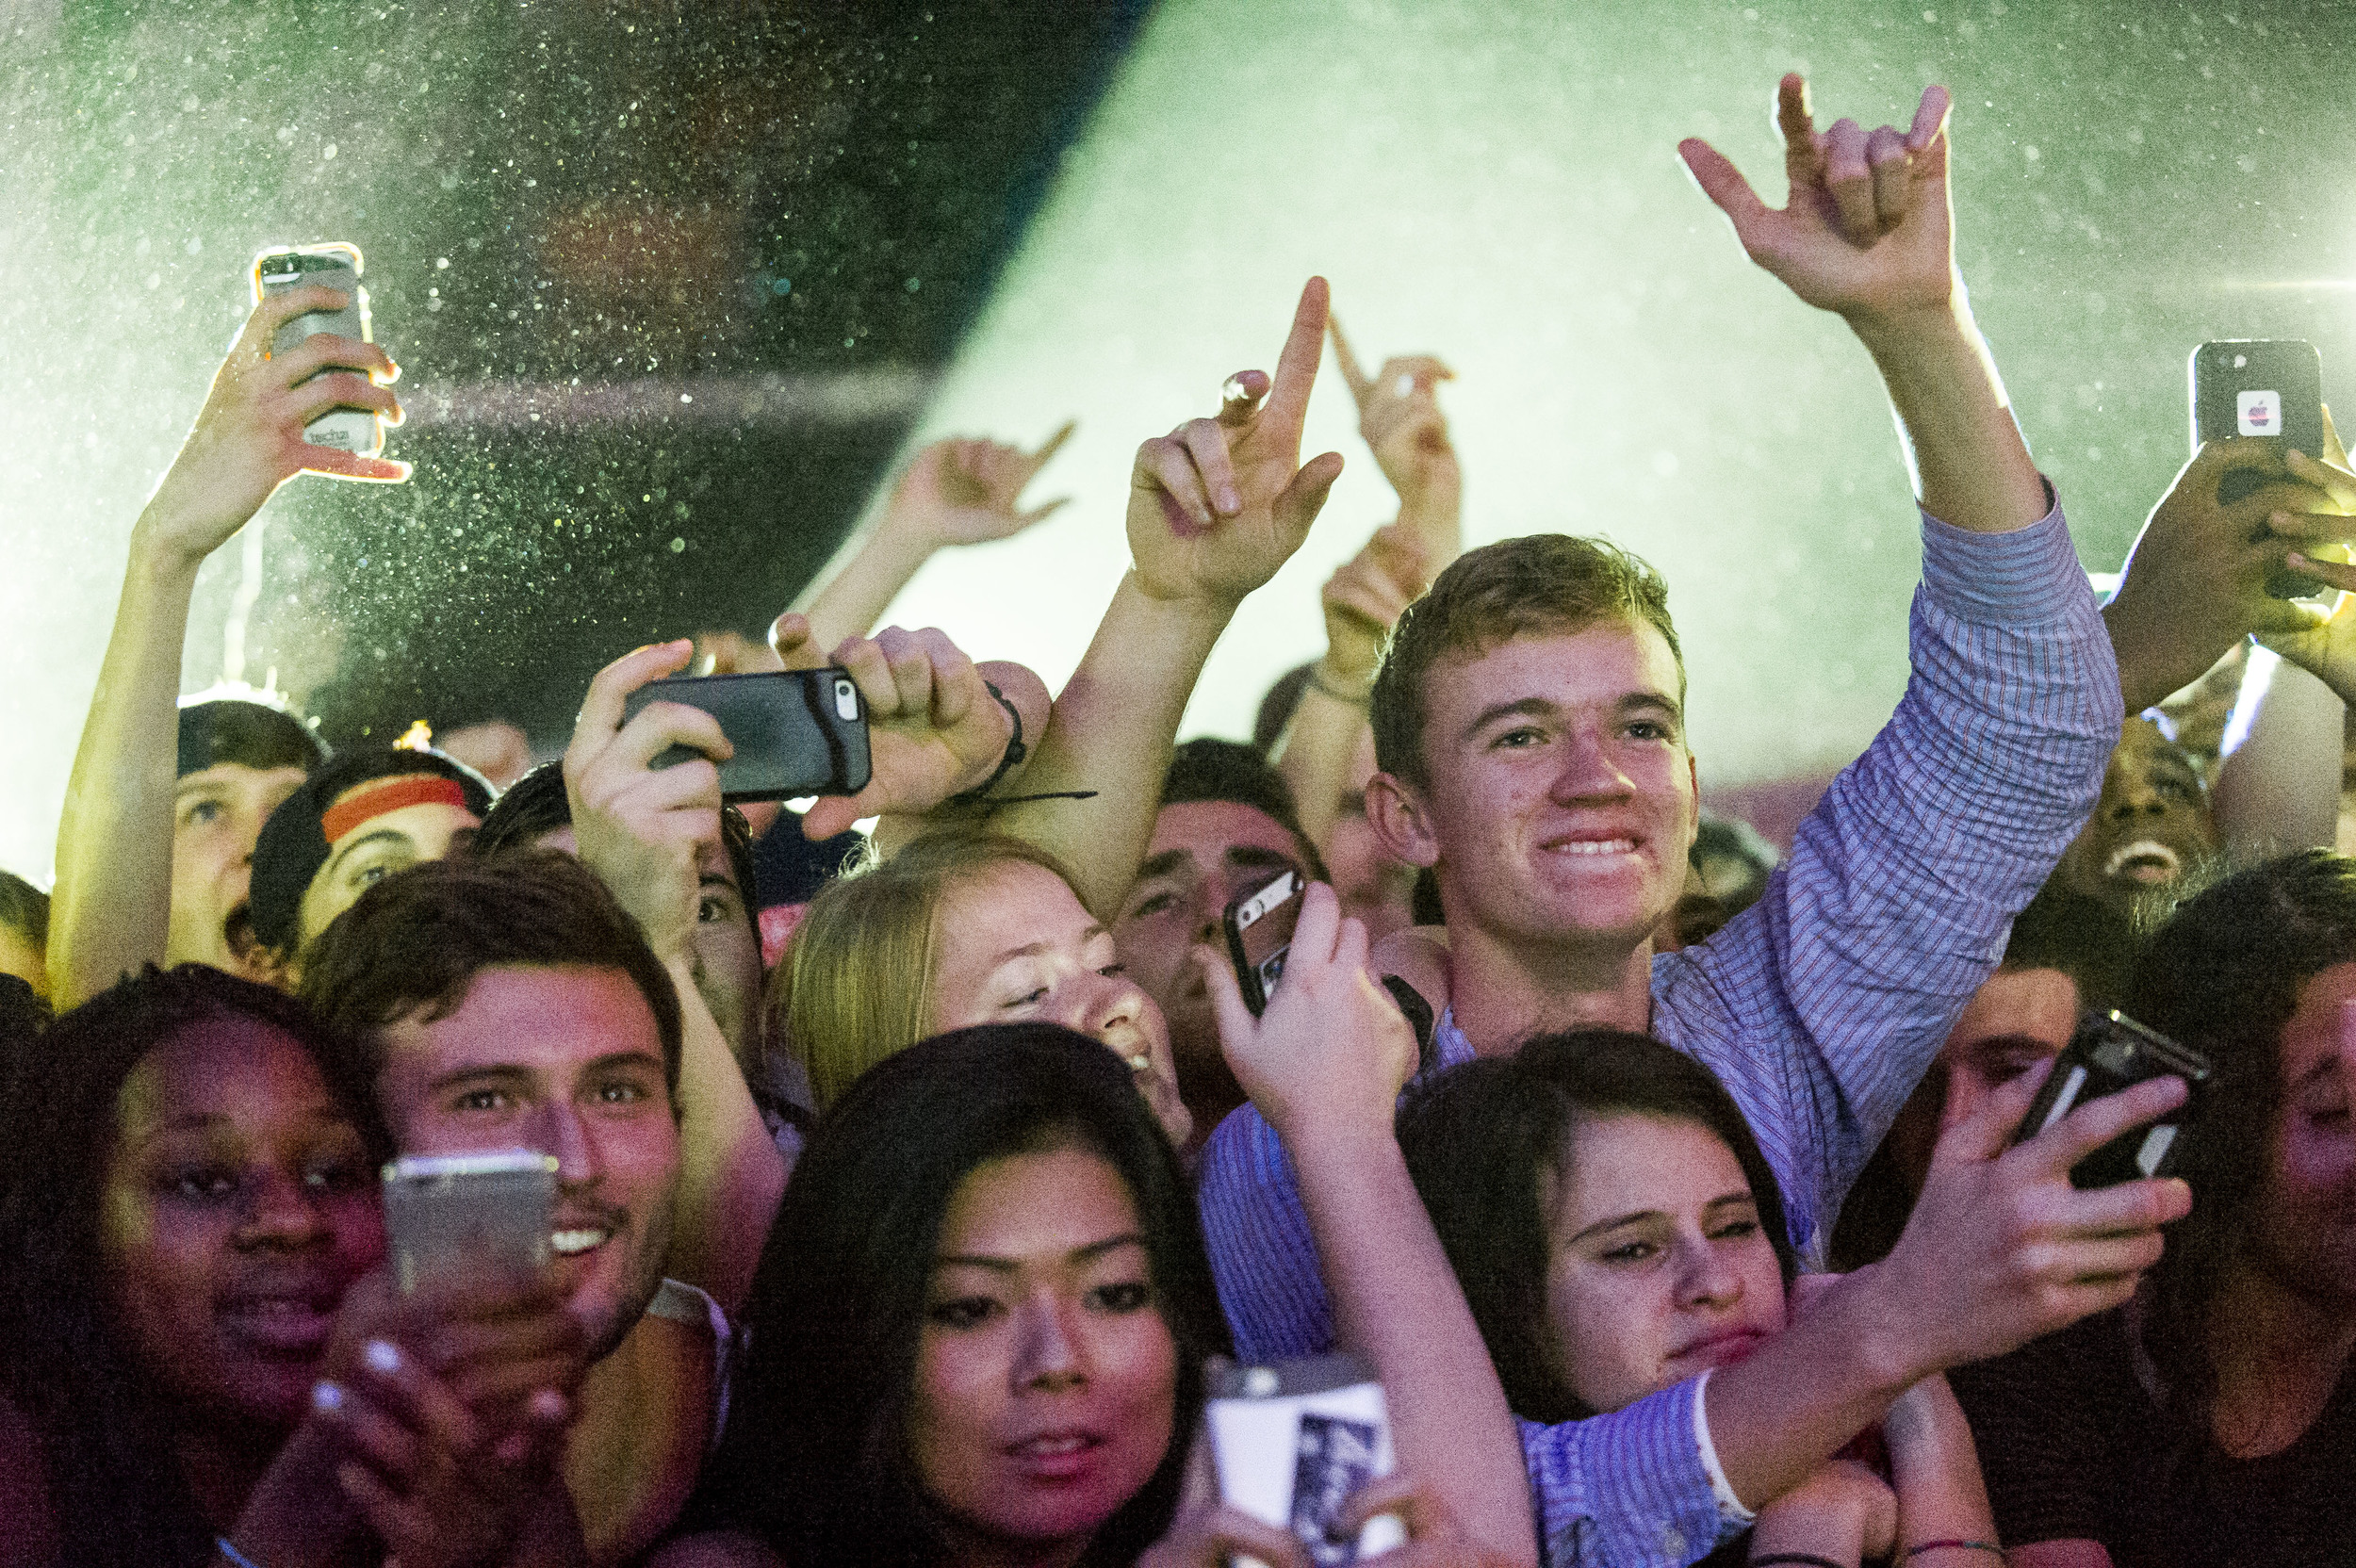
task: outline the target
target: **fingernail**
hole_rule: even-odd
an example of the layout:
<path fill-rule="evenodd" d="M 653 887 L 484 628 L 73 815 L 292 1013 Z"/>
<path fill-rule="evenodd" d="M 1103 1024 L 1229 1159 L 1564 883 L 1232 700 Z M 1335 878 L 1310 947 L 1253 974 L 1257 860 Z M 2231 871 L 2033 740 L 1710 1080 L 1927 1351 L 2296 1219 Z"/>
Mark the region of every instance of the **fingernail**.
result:
<path fill-rule="evenodd" d="M 321 1380 L 315 1384 L 311 1394 L 311 1399 L 315 1408 L 322 1413 L 333 1413 L 339 1412 L 344 1404 L 344 1393 L 338 1386 L 331 1381 Z"/>
<path fill-rule="evenodd" d="M 1239 512 L 1241 507 L 1240 496 L 1233 485 L 1221 485 L 1219 494 L 1219 503 L 1221 511 L 1231 514 Z"/>
<path fill-rule="evenodd" d="M 371 1340 L 364 1347 L 363 1357 L 368 1367 L 381 1374 L 390 1376 L 401 1372 L 403 1363 L 401 1353 L 391 1343 L 381 1340 Z"/>
<path fill-rule="evenodd" d="M 568 1405 L 564 1396 L 553 1390 L 542 1389 L 532 1396 L 529 1406 L 530 1413 L 536 1419 L 548 1424 L 556 1424 L 564 1421 L 568 1413 Z"/>
<path fill-rule="evenodd" d="M 2286 564 L 2294 567 L 2304 567 L 2313 564 L 2304 555 L 2297 551 L 2292 551 L 2285 556 Z"/>

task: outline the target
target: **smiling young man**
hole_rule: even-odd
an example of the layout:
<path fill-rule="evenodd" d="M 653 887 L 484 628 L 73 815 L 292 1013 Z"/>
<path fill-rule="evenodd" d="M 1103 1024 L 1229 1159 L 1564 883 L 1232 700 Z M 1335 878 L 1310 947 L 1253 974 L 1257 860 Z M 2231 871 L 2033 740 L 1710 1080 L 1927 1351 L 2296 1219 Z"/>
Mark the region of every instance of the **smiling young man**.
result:
<path fill-rule="evenodd" d="M 1435 1043 L 1443 1064 L 1513 1053 L 1530 1036 L 1593 1023 L 1646 1032 L 1708 1064 L 1740 1104 L 1777 1178 L 1794 1247 L 1816 1250 L 1852 1180 L 2004 948 L 2006 930 L 2086 819 L 2122 719 L 2118 667 L 2060 512 L 2025 449 L 1953 266 L 1944 90 L 1926 92 L 1911 130 L 1815 129 L 1795 75 L 1779 91 L 1792 197 L 1784 211 L 1768 210 L 1728 162 L 1698 140 L 1679 150 L 1756 261 L 1808 303 L 1841 315 L 1875 361 L 1906 435 L 1922 514 L 1923 579 L 1910 626 L 1914 679 L 1888 727 L 1828 792 L 1759 903 L 1701 946 L 1656 957 L 1652 936 L 1683 890 L 1696 823 L 1696 769 L 1685 737 L 1685 677 L 1661 580 L 1648 566 L 1605 543 L 1552 535 L 1508 541 L 1466 554 L 1401 618 L 1372 696 L 1380 771 L 1369 787 L 1369 819 L 1396 855 L 1435 873 L 1446 931 L 1404 933 L 1379 954 L 1441 1012 Z M 1289 1167 L 1268 1125 L 1247 1110 L 1226 1122 L 1205 1151 L 1202 1204 L 1210 1251 L 1241 1357 L 1256 1360 L 1325 1348 L 1333 1339 L 1331 1311 Z M 1548 1495 L 1608 1492 L 1634 1463 L 1643 1509 L 1615 1514 L 1608 1556 L 1638 1561 L 1745 1516 L 1703 1464 L 1710 1430 L 1726 1448 L 1764 1417 L 1759 1410 L 1689 1386 L 1659 1406 L 1640 1461 L 1563 1443 L 1532 1469 L 1579 1478 Z"/>
<path fill-rule="evenodd" d="M 675 1519 L 692 1487 L 714 1423 L 726 1321 L 705 1294 L 664 1277 L 683 1215 L 680 1076 L 683 1031 L 680 982 L 590 870 L 556 852 L 520 852 L 487 863 L 466 858 L 420 863 L 370 887 L 319 939 L 303 972 L 303 996 L 356 1051 L 355 1078 L 374 1085 L 381 1113 L 403 1154 L 532 1148 L 558 1159 L 558 1196 L 549 1246 L 594 1357 L 562 1468 L 596 1564 L 630 1562 Z"/>

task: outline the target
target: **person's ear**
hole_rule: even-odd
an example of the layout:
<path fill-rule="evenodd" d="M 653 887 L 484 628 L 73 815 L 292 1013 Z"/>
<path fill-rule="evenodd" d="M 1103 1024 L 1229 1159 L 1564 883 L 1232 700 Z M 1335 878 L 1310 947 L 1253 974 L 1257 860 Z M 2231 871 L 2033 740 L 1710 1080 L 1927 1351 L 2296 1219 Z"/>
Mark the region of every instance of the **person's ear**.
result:
<path fill-rule="evenodd" d="M 1684 850 L 1690 861 L 1693 849 L 1697 841 L 1700 810 L 1697 762 L 1689 748 L 1688 759 L 1689 781 L 1689 800 L 1693 803 Z"/>
<path fill-rule="evenodd" d="M 1429 807 L 1414 788 L 1390 774 L 1378 772 L 1367 780 L 1364 793 L 1367 824 L 1386 851 L 1397 859 L 1424 869 L 1435 865 L 1441 849 L 1432 830 Z"/>

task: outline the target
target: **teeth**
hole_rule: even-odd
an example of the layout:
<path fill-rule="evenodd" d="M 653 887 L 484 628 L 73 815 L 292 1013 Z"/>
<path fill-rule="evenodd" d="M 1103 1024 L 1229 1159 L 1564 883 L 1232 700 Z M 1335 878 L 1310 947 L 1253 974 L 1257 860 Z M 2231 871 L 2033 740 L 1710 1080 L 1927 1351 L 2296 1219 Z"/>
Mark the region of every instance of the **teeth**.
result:
<path fill-rule="evenodd" d="M 1036 1439 L 1024 1446 L 1027 1450 L 1036 1455 L 1052 1456 L 1074 1453 L 1087 1446 L 1088 1440 L 1082 1436 L 1072 1436 Z"/>
<path fill-rule="evenodd" d="M 2177 853 L 2166 845 L 2152 840 L 2139 840 L 2127 844 L 2113 852 L 2104 863 L 2103 874 L 2106 877 L 2116 877 L 2135 861 L 2149 861 L 2172 877 L 2181 868 L 2181 860 Z"/>
<path fill-rule="evenodd" d="M 1566 841 L 1555 846 L 1559 852 L 1578 856 L 1603 856 L 1633 853 L 1636 846 L 1634 840 L 1622 838 L 1605 841 Z"/>
<path fill-rule="evenodd" d="M 1133 1071 L 1140 1073 L 1150 1071 L 1152 1065 L 1150 1054 L 1140 1054 L 1127 1058 L 1127 1064 Z"/>
<path fill-rule="evenodd" d="M 609 1239 L 610 1232 L 601 1229 L 555 1230 L 550 1236 L 550 1247 L 558 1255 L 571 1256 L 590 1250 Z"/>

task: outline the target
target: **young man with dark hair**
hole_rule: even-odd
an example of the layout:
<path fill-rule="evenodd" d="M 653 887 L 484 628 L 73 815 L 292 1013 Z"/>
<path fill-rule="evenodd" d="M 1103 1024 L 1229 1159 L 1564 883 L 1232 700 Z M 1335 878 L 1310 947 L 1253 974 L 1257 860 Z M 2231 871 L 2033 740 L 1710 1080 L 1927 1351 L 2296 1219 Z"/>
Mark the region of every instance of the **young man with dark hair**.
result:
<path fill-rule="evenodd" d="M 1160 807 L 1136 882 L 1121 900 L 1112 930 L 1122 965 L 1161 1009 L 1168 1025 L 1180 1094 L 1193 1119 L 1195 1147 L 1246 1098 L 1221 1053 L 1216 1021 L 1194 954 L 1200 948 L 1227 963 L 1221 918 L 1227 906 L 1287 871 L 1320 881 L 1326 874 L 1316 850 L 1299 827 L 1291 794 L 1282 776 L 1253 748 L 1234 742 L 1202 737 L 1176 746 L 1165 777 Z"/>
<path fill-rule="evenodd" d="M 530 1147 L 558 1159 L 559 1198 L 549 1245 L 596 1361 L 581 1388 L 564 1469 L 595 1563 L 632 1561 L 673 1522 L 692 1487 L 716 1417 L 727 1315 L 702 1289 L 664 1274 L 711 1223 L 712 1191 L 691 1172 L 686 1145 L 697 1133 L 681 1080 L 686 1054 L 719 1049 L 710 1017 L 597 876 L 568 855 L 520 850 L 487 862 L 467 857 L 418 863 L 372 886 L 318 939 L 303 971 L 302 995 L 350 1045 L 401 1152 L 432 1154 Z M 758 1252 L 759 1233 L 733 1238 L 739 1251 Z"/>

